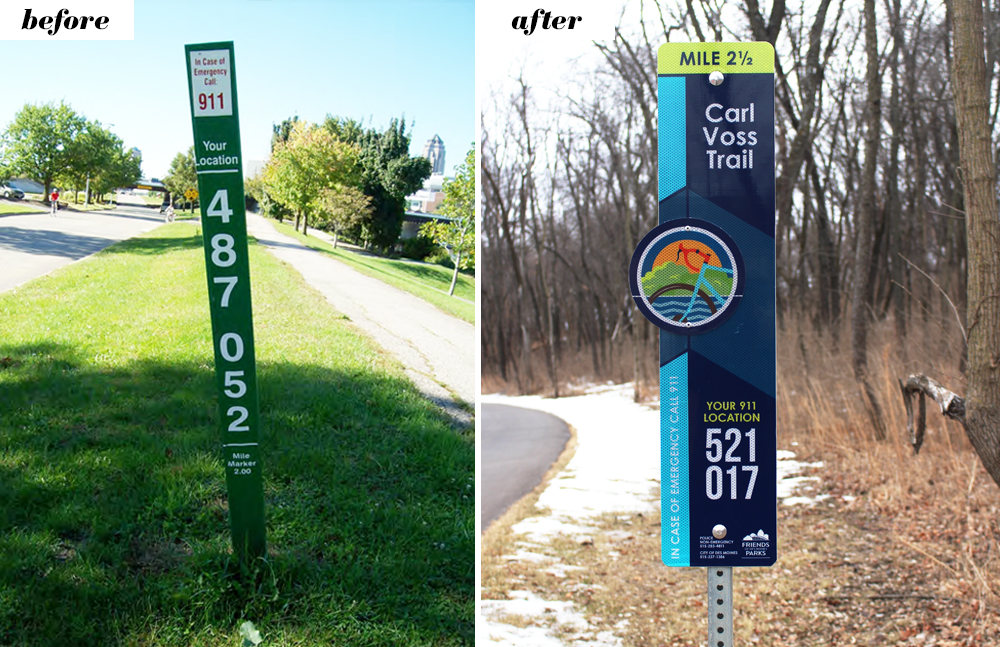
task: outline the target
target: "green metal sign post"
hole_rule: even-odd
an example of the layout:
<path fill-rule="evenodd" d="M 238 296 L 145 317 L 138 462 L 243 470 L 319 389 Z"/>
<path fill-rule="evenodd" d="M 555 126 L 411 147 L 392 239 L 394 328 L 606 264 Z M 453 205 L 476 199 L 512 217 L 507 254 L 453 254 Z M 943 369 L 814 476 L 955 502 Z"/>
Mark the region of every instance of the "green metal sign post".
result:
<path fill-rule="evenodd" d="M 232 42 L 185 45 L 194 141 L 194 151 L 204 243 L 219 401 L 219 412 L 233 546 L 242 563 L 246 563 L 265 554 L 266 540 L 259 435 L 259 412 L 256 375 L 243 177 L 238 117 L 236 74 Z"/>

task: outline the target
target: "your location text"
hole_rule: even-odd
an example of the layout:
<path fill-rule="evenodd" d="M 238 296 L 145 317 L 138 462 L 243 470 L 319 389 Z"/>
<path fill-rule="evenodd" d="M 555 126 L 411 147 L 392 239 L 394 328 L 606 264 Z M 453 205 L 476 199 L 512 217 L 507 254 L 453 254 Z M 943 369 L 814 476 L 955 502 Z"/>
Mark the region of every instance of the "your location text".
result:
<path fill-rule="evenodd" d="M 541 20 L 541 28 L 545 30 L 552 29 L 556 30 L 567 29 L 574 29 L 577 22 L 582 22 L 584 17 L 578 16 L 560 16 L 552 17 L 552 12 L 542 9 L 538 9 L 530 16 L 517 16 L 512 21 L 512 28 L 516 30 L 522 30 L 525 35 L 532 35 L 539 24 L 539 20 Z"/>
<path fill-rule="evenodd" d="M 109 16 L 71 16 L 68 9 L 60 9 L 55 16 L 45 16 L 37 17 L 32 15 L 32 11 L 29 7 L 25 12 L 21 30 L 31 30 L 39 28 L 54 36 L 62 28 L 72 30 L 76 29 L 85 30 L 90 22 L 95 29 L 104 30 L 110 21 Z"/>

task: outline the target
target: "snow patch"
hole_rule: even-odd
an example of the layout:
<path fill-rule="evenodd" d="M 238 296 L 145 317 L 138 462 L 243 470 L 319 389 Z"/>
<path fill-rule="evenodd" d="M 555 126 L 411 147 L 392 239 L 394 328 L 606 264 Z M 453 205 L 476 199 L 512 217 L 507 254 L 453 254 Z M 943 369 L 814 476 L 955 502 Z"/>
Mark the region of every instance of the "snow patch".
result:
<path fill-rule="evenodd" d="M 792 495 L 810 481 L 819 481 L 819 477 L 810 477 L 792 476 L 807 468 L 816 468 L 823 467 L 823 462 L 806 463 L 794 460 L 795 453 L 785 450 L 777 450 L 777 498 L 786 505 L 807 504 L 816 504 L 816 497 L 794 496 Z"/>
<path fill-rule="evenodd" d="M 532 626 L 521 628 L 492 621 L 488 619 L 484 622 L 485 634 L 491 643 L 505 647 L 567 647 L 560 639 L 549 635 L 546 629 L 542 627 Z"/>
<path fill-rule="evenodd" d="M 542 572 L 552 575 L 559 578 L 564 578 L 567 576 L 567 572 L 572 571 L 579 571 L 586 570 L 584 567 L 559 563 L 548 568 L 542 569 Z"/>
<path fill-rule="evenodd" d="M 512 531 L 517 534 L 524 535 L 526 541 L 531 543 L 538 544 L 548 543 L 554 537 L 559 535 L 574 536 L 593 532 L 593 527 L 574 523 L 570 523 L 570 519 L 566 514 L 554 515 L 550 517 L 529 517 L 512 526 Z"/>
<path fill-rule="evenodd" d="M 528 591 L 509 591 L 507 600 L 482 600 L 481 607 L 484 619 L 484 631 L 492 643 L 508 647 L 593 647 L 621 647 L 621 640 L 608 631 L 597 631 L 576 608 L 573 602 L 545 600 Z M 506 624 L 497 619 L 505 616 L 516 616 L 559 626 L 569 643 L 549 634 L 547 627 L 538 626 L 518 627 Z"/>
<path fill-rule="evenodd" d="M 554 558 L 547 555 L 527 551 L 522 548 L 512 555 L 504 555 L 500 558 L 508 561 L 529 562 L 542 562 L 554 560 Z"/>

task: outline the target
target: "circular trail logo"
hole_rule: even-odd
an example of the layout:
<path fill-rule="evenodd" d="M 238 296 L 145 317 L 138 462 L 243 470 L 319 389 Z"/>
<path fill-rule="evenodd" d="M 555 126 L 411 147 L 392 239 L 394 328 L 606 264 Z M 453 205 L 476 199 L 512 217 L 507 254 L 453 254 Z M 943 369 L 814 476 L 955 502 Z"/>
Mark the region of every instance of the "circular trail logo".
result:
<path fill-rule="evenodd" d="M 732 238 L 720 228 L 708 222 L 695 219 L 675 219 L 659 225 L 643 238 L 633 254 L 629 276 L 631 291 L 638 307 L 649 320 L 662 329 L 685 335 L 699 334 L 716 328 L 732 315 L 742 298 L 745 276 L 742 258 Z"/>

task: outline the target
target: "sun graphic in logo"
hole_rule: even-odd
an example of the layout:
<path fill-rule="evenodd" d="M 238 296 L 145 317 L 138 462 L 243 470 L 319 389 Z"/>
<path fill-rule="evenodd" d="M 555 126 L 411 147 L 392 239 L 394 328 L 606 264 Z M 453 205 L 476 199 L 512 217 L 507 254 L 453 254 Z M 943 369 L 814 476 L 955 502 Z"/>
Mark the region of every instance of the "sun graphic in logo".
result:
<path fill-rule="evenodd" d="M 657 227 L 644 238 L 634 253 L 630 270 L 630 281 L 633 297 L 643 314 L 661 328 L 683 334 L 694 334 L 710 330 L 720 325 L 732 314 L 741 298 L 744 278 L 742 259 L 732 239 L 720 228 L 707 222 L 693 219 L 671 220 Z"/>

